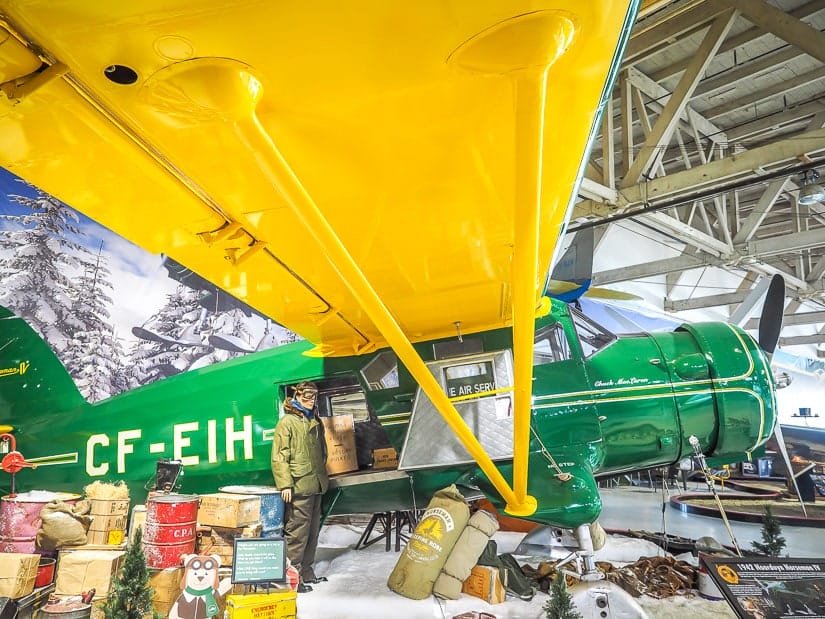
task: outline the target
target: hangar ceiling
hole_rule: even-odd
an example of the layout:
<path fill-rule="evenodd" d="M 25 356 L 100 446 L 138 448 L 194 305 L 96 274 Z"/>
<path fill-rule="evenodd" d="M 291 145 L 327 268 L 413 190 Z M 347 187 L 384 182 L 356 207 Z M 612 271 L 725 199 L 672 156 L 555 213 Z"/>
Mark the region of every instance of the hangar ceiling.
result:
<path fill-rule="evenodd" d="M 788 295 L 780 347 L 790 353 L 816 357 L 819 344 L 825 354 L 825 204 L 802 205 L 798 200 L 805 175 L 818 170 L 825 184 L 825 15 L 825 0 L 651 0 L 644 2 L 581 186 L 570 231 L 593 226 L 598 238 L 593 285 L 622 289 L 632 282 L 637 292 L 669 313 L 708 309 L 728 315 L 764 277 L 779 272 L 785 277 Z M 662 252 L 634 251 L 633 235 L 655 240 Z M 608 238 L 624 238 L 620 245 L 607 243 Z M 756 319 L 750 318 L 745 328 L 756 329 Z"/>

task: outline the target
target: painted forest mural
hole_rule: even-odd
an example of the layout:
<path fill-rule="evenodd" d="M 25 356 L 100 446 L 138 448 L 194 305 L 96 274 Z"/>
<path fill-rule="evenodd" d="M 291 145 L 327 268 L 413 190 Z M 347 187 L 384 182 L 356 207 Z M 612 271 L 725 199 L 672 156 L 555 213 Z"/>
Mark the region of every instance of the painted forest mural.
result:
<path fill-rule="evenodd" d="M 95 402 L 178 373 L 299 339 L 295 334 L 271 322 L 223 292 L 211 289 L 206 281 L 166 257 L 150 254 L 67 206 L 55 198 L 0 168 L 0 304 L 28 321 L 54 350 L 87 401 Z"/>

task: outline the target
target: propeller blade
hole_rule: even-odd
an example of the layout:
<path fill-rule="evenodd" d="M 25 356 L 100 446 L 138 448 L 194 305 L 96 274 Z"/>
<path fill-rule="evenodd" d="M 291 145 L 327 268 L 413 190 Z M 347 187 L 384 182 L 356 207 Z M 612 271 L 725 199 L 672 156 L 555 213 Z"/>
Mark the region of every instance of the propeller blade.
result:
<path fill-rule="evenodd" d="M 782 276 L 777 274 L 772 277 L 764 302 L 759 322 L 758 344 L 768 355 L 773 353 L 777 345 L 782 325 L 785 300 L 785 284 Z"/>

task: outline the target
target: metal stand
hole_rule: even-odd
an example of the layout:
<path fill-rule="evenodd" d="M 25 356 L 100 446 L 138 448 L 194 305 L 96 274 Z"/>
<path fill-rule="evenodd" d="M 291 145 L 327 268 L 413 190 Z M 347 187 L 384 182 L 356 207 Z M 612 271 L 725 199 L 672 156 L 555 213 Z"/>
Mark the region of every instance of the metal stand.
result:
<path fill-rule="evenodd" d="M 401 541 L 408 541 L 409 535 L 402 532 L 405 526 L 411 534 L 417 521 L 415 510 L 400 510 L 374 513 L 354 549 L 365 548 L 381 540 L 385 540 L 385 551 L 390 551 L 392 543 L 393 529 L 395 530 L 395 552 L 400 551 Z M 379 534 L 374 537 L 370 538 L 374 530 Z M 375 530 L 377 524 L 379 529 Z"/>

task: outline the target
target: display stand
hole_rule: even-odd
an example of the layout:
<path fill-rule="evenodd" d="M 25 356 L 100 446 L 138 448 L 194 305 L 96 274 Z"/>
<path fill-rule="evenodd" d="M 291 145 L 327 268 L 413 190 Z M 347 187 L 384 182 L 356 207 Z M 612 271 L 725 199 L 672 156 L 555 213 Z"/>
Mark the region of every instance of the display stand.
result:
<path fill-rule="evenodd" d="M 417 522 L 416 513 L 412 510 L 398 510 L 396 511 L 378 512 L 373 514 L 368 524 L 356 545 L 355 550 L 365 548 L 381 540 L 385 540 L 385 551 L 390 551 L 393 537 L 393 529 L 395 532 L 395 552 L 400 551 L 401 541 L 407 542 L 410 536 L 402 531 L 406 527 L 411 535 Z M 378 534 L 374 537 L 370 537 L 374 532 Z"/>

